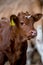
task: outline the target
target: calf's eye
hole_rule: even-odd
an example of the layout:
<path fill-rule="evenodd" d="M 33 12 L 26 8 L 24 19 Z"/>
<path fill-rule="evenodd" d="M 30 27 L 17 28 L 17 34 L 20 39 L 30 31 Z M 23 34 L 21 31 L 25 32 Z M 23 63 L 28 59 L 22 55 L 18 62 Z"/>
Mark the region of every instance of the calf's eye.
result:
<path fill-rule="evenodd" d="M 22 25 L 24 25 L 24 22 L 22 21 L 19 23 Z"/>
<path fill-rule="evenodd" d="M 25 23 L 21 22 L 21 26 L 22 25 Z"/>

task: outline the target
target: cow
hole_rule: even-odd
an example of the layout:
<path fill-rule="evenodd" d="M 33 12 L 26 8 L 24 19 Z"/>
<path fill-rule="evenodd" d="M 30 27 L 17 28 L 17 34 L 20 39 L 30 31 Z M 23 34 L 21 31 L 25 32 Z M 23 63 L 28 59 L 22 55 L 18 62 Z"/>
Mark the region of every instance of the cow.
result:
<path fill-rule="evenodd" d="M 12 15 L 11 14 L 10 19 L 4 18 L 6 17 L 1 18 L 0 23 L 0 65 L 4 65 L 5 61 L 8 59 L 10 63 L 10 65 L 25 65 L 26 63 L 26 56 L 27 44 L 27 40 L 31 40 L 30 39 L 35 37 L 37 32 L 36 31 L 34 28 L 34 23 L 39 20 L 42 16 L 43 15 L 39 13 L 32 15 L 27 12 L 26 13 L 22 12 L 18 13 L 17 17 L 16 15 Z M 13 21 L 14 24 L 13 25 L 11 24 Z M 1 58 L 2 58 L 2 59 L 1 60 Z"/>

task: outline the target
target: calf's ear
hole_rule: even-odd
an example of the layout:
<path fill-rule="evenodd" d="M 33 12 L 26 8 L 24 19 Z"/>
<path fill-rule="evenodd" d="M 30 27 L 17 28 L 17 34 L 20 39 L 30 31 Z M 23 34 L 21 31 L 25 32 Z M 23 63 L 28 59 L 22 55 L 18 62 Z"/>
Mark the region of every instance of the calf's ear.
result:
<path fill-rule="evenodd" d="M 33 18 L 34 22 L 37 22 L 43 15 L 39 13 L 34 15 L 33 14 Z"/>
<path fill-rule="evenodd" d="M 13 26 L 17 25 L 18 27 L 19 22 L 18 21 L 18 17 L 15 15 L 11 15 L 10 18 L 10 25 Z"/>

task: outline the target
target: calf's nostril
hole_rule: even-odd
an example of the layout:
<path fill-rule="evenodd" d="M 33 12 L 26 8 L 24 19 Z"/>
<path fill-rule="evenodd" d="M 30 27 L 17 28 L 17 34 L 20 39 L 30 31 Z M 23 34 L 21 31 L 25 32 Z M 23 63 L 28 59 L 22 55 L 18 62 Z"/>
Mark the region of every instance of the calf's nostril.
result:
<path fill-rule="evenodd" d="M 36 35 L 38 33 L 35 31 L 30 32 L 33 34 L 31 35 Z"/>

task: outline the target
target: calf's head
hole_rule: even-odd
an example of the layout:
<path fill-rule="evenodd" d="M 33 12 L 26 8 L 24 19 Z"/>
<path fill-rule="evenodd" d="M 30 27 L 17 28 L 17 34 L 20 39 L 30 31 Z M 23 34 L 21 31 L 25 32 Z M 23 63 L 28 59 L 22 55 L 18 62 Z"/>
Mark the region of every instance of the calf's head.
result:
<path fill-rule="evenodd" d="M 12 15 L 10 16 L 10 20 L 13 20 L 15 24 L 14 24 L 17 28 L 19 31 L 21 28 L 21 32 L 24 33 L 22 31 L 24 31 L 25 36 L 29 39 L 30 39 L 36 36 L 36 34 L 37 34 L 35 29 L 34 28 L 34 23 L 40 19 L 42 15 L 42 14 L 39 13 L 39 14 L 30 15 L 28 12 L 24 13 L 23 12 L 19 13 L 16 17 L 16 15 Z"/>

